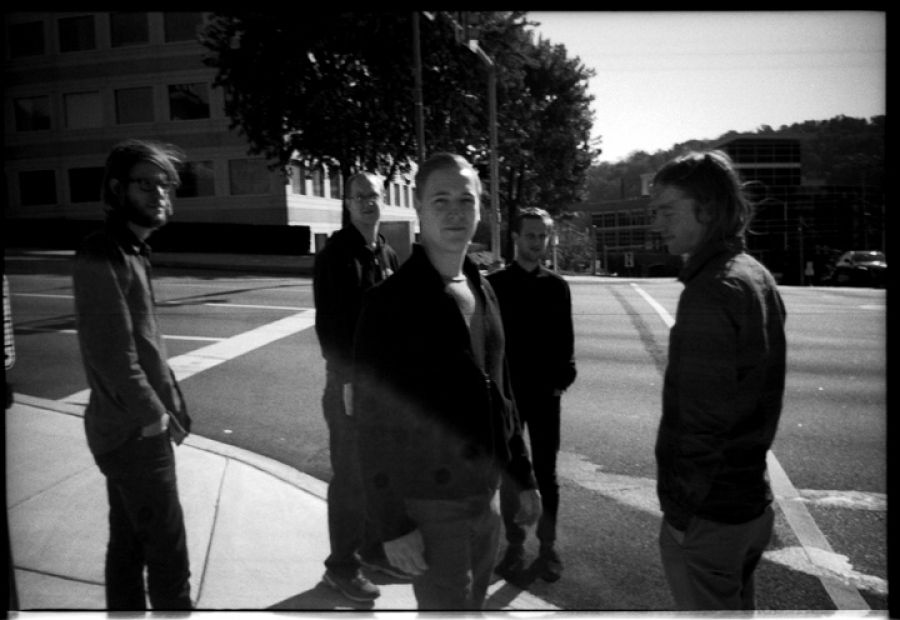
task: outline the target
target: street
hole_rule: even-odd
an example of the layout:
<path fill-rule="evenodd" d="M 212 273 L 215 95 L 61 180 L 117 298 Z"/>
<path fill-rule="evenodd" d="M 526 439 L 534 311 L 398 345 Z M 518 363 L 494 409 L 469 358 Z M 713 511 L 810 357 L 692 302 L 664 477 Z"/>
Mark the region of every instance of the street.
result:
<path fill-rule="evenodd" d="M 887 609 L 886 416 L 886 296 L 884 290 L 800 287 L 782 287 L 788 311 L 788 375 L 784 410 L 769 469 L 785 476 L 772 481 L 780 498 L 774 538 L 757 573 L 758 606 L 765 610 L 834 610 L 857 596 L 872 609 Z M 671 317 L 675 315 L 681 285 L 672 279 L 641 279 L 571 277 L 578 379 L 563 398 L 559 551 L 566 568 L 560 582 L 526 584 L 533 594 L 567 610 L 665 610 L 673 607 L 660 565 L 656 540 L 660 517 L 655 492 L 654 444 Z M 330 476 L 327 431 L 321 412 L 324 365 L 313 326 L 313 298 L 310 278 L 270 277 L 155 268 L 154 287 L 171 363 L 181 381 L 194 422 L 193 433 L 268 456 L 327 482 Z M 39 265 L 7 257 L 6 269 L 11 292 L 17 362 L 7 377 L 18 393 L 54 400 L 85 403 L 85 383 L 75 331 L 71 283 L 65 262 Z M 534 559 L 537 545 L 532 536 L 527 549 Z"/>

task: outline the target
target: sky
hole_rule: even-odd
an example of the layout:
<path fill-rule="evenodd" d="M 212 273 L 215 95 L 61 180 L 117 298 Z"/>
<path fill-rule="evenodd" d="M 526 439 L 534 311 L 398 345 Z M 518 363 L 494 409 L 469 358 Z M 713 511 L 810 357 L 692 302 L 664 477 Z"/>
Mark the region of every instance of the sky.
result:
<path fill-rule="evenodd" d="M 751 132 L 766 124 L 776 129 L 796 122 L 830 119 L 839 115 L 866 119 L 886 113 L 886 13 L 875 11 L 824 11 L 646 12 L 584 11 L 528 12 L 528 20 L 542 23 L 533 29 L 551 42 L 564 44 L 570 57 L 577 57 L 596 74 L 588 81 L 594 115 L 593 138 L 601 138 L 599 162 L 617 162 L 635 151 L 656 152 L 689 140 L 715 139 L 728 131 Z"/>

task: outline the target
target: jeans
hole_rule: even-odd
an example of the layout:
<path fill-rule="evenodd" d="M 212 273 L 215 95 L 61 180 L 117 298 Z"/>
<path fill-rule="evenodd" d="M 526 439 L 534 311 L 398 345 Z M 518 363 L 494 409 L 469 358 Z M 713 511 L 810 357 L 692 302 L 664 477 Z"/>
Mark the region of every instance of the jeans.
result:
<path fill-rule="evenodd" d="M 483 609 L 500 540 L 500 519 L 499 494 L 480 495 L 460 500 L 442 500 L 406 499 L 407 512 L 422 534 L 425 548 L 425 560 L 429 570 L 413 580 L 413 588 L 419 610 L 443 610 L 466 611 Z"/>
<path fill-rule="evenodd" d="M 325 561 L 326 568 L 341 576 L 353 578 L 360 569 L 359 552 L 366 558 L 383 557 L 383 550 L 379 543 L 374 542 L 373 527 L 365 509 L 363 481 L 357 447 L 358 436 L 355 419 L 345 413 L 342 383 L 329 373 L 326 379 L 326 385 L 322 401 L 324 416 L 329 429 L 329 441 L 332 476 L 327 493 L 327 501 L 330 547 L 331 552 Z"/>
<path fill-rule="evenodd" d="M 517 405 L 523 426 L 527 427 L 530 440 L 532 463 L 542 502 L 542 512 L 536 528 L 536 535 L 542 547 L 552 547 L 556 539 L 556 525 L 559 503 L 559 486 L 557 476 L 557 457 L 560 447 L 560 397 L 552 394 L 529 395 L 525 398 L 517 398 Z M 519 488 L 506 478 L 501 488 L 501 506 L 507 541 L 510 545 L 522 545 L 526 537 L 526 529 L 513 521 L 519 508 Z"/>
<path fill-rule="evenodd" d="M 106 479 L 109 504 L 109 535 L 105 571 L 107 609 L 112 610 L 146 611 L 146 591 L 154 610 L 187 610 L 192 608 L 190 596 L 190 571 L 183 514 L 178 495 L 173 445 L 165 432 L 155 437 L 143 438 L 136 436 L 115 450 L 96 456 L 95 460 Z M 144 572 L 145 566 L 147 571 L 147 587 L 145 591 Z"/>
<path fill-rule="evenodd" d="M 753 574 L 771 537 L 775 514 L 770 505 L 762 515 L 746 523 L 736 524 L 721 523 L 695 517 L 690 520 L 682 541 L 677 540 L 670 525 L 663 519 L 659 539 L 663 568 L 678 610 L 685 611 L 710 610 L 755 610 L 755 587 Z"/>

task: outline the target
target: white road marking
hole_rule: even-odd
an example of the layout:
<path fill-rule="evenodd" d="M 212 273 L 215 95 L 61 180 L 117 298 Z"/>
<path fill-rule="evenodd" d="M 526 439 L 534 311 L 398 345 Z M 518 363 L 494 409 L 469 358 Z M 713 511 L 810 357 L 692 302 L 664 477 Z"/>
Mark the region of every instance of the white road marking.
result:
<path fill-rule="evenodd" d="M 628 507 L 661 517 L 656 491 L 656 479 L 645 478 L 605 472 L 582 455 L 561 451 L 558 455 L 558 476 Z M 857 588 L 864 589 L 876 595 L 886 595 L 887 583 L 883 578 L 856 572 L 847 557 L 819 547 L 805 545 L 800 547 L 787 547 L 765 551 L 764 557 L 768 560 L 828 582 L 832 587 L 829 591 L 829 595 L 842 597 L 843 592 Z M 886 498 L 885 494 L 835 491 L 801 491 L 802 501 L 823 503 L 849 509 L 886 511 Z M 848 608 L 864 609 L 859 602 L 847 600 Z M 842 588 L 835 588 L 833 584 L 842 584 Z M 833 589 L 840 589 L 840 594 L 833 593 Z"/>
<path fill-rule="evenodd" d="M 57 329 L 33 327 L 17 327 L 15 331 L 43 333 L 54 333 L 72 335 L 77 335 L 77 330 L 71 329 Z M 224 340 L 224 338 L 218 337 L 184 336 L 180 335 L 163 335 L 163 339 L 170 340 L 201 341 L 210 342 L 218 342 Z"/>
<path fill-rule="evenodd" d="M 767 452 L 767 465 L 772 488 L 776 501 L 787 519 L 789 525 L 799 540 L 811 564 L 816 565 L 825 558 L 830 558 L 836 555 L 824 535 L 818 527 L 798 493 L 772 451 Z M 825 570 L 819 578 L 838 610 L 869 610 L 869 606 L 852 583 L 835 576 L 831 570 Z M 634 289 L 657 313 L 670 329 L 674 324 L 674 320 L 667 310 L 635 283 L 630 283 Z"/>
<path fill-rule="evenodd" d="M 666 309 L 647 293 L 638 285 L 635 283 L 631 283 L 631 285 L 636 292 L 655 310 L 668 328 L 670 328 L 674 325 L 675 321 L 671 314 Z"/>
<path fill-rule="evenodd" d="M 315 321 L 315 310 L 306 310 L 301 312 L 223 340 L 179 356 L 169 359 L 169 363 L 179 381 L 262 347 L 280 339 L 312 327 Z M 62 402 L 86 405 L 91 390 L 86 389 L 61 399 Z"/>
<path fill-rule="evenodd" d="M 310 308 L 306 307 L 284 306 L 259 305 L 245 304 L 217 303 L 218 302 L 207 302 L 202 305 L 217 307 L 252 309 L 257 309 L 287 311 L 298 311 L 309 310 Z"/>

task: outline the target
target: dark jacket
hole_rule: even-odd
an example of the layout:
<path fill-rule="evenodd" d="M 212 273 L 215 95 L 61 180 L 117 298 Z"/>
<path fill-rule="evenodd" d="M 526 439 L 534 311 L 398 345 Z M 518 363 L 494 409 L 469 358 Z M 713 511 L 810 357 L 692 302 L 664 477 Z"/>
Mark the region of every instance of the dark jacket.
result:
<path fill-rule="evenodd" d="M 785 308 L 772 275 L 757 260 L 742 251 L 715 244 L 690 259 L 678 277 L 685 285 L 678 304 L 676 321 L 671 330 L 663 393 L 663 411 L 656 444 L 658 471 L 658 495 L 665 518 L 678 529 L 685 529 L 692 515 L 723 523 L 743 523 L 760 515 L 773 498 L 766 479 L 766 455 L 774 439 L 782 407 L 786 371 Z"/>
<path fill-rule="evenodd" d="M 514 393 L 519 400 L 529 394 L 546 394 L 558 390 L 563 391 L 573 383 L 577 374 L 574 355 L 574 338 L 571 297 L 569 285 L 561 276 L 542 266 L 528 273 L 518 263 L 514 262 L 504 269 L 487 276 L 500 302 L 506 341 L 506 350 Z"/>
<path fill-rule="evenodd" d="M 355 342 L 354 407 L 367 502 L 382 540 L 392 540 L 415 529 L 406 513 L 404 499 L 458 499 L 478 495 L 488 496 L 497 490 L 501 470 L 508 468 L 522 488 L 536 488 L 506 373 L 503 330 L 497 301 L 491 287 L 467 258 L 464 273 L 477 287 L 484 309 L 486 371 L 473 356 L 469 330 L 454 299 L 445 292 L 444 281 L 419 245 L 415 245 L 411 256 L 391 278 L 367 292 Z"/>
<path fill-rule="evenodd" d="M 391 275 L 398 267 L 397 255 L 379 234 L 374 251 L 356 227 L 350 224 L 334 233 L 315 258 L 313 288 L 316 311 L 315 327 L 328 372 L 335 373 L 338 381 L 349 382 L 352 370 L 352 347 L 356 323 L 361 310 L 364 291 Z"/>
<path fill-rule="evenodd" d="M 185 403 L 174 375 L 167 363 L 167 354 L 155 313 L 149 262 L 149 246 L 138 239 L 121 218 L 111 215 L 102 229 L 87 236 L 76 253 L 73 278 L 78 335 L 86 376 L 91 392 L 84 419 L 88 444 L 93 454 L 98 455 L 115 449 L 140 432 L 142 427 L 158 422 L 166 412 L 175 417 L 187 431 L 191 427 Z"/>

